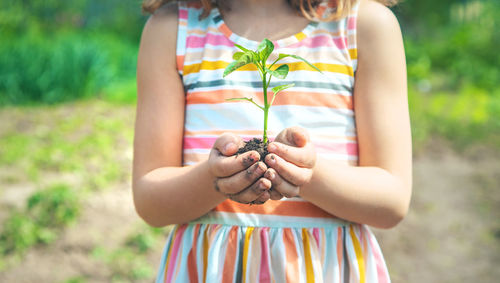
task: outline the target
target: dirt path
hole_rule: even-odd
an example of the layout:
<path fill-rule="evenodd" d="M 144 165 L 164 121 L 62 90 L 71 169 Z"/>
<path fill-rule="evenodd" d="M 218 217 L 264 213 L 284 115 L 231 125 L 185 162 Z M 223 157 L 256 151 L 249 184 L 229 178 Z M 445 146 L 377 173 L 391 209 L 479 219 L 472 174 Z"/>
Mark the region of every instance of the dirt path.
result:
<path fill-rule="evenodd" d="M 496 282 L 500 276 L 500 202 L 500 154 L 489 149 L 477 148 L 461 153 L 453 152 L 441 142 L 436 142 L 414 160 L 414 188 L 410 212 L 403 222 L 393 229 L 386 231 L 376 231 L 390 269 L 393 282 Z"/>

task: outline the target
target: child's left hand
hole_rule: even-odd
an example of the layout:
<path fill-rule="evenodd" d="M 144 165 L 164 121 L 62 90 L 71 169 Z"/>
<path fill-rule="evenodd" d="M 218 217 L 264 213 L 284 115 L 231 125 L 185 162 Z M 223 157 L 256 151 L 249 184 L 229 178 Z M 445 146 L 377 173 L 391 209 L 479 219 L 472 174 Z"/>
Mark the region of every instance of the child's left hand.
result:
<path fill-rule="evenodd" d="M 266 172 L 264 177 L 272 181 L 271 199 L 279 199 L 283 196 L 288 198 L 298 196 L 300 192 L 300 187 L 310 182 L 315 164 L 316 160 L 316 152 L 314 146 L 310 141 L 308 133 L 305 129 L 298 127 L 291 127 L 280 132 L 273 142 L 269 144 L 268 149 L 269 153 L 266 157 L 265 162 L 270 168 Z"/>

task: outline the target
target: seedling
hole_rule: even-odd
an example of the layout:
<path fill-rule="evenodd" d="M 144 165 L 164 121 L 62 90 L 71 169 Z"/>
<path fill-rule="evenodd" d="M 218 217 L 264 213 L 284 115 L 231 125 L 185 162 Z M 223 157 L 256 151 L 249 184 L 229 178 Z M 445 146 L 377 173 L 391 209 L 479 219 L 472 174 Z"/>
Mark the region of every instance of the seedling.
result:
<path fill-rule="evenodd" d="M 269 39 L 264 39 L 258 46 L 256 51 L 249 50 L 242 46 L 235 44 L 236 47 L 241 50 L 233 54 L 234 61 L 229 64 L 224 71 L 223 77 L 225 77 L 234 71 L 248 64 L 253 64 L 256 66 L 262 81 L 264 105 L 257 104 L 252 98 L 244 97 L 226 99 L 229 100 L 241 100 L 250 102 L 263 111 L 264 115 L 264 123 L 262 143 L 267 145 L 268 139 L 267 135 L 268 121 L 268 117 L 269 111 L 278 93 L 295 85 L 294 83 L 276 86 L 271 89 L 272 93 L 272 97 L 270 102 L 268 98 L 268 89 L 272 77 L 275 77 L 279 79 L 284 79 L 287 77 L 289 70 L 289 66 L 286 64 L 282 64 L 276 67 L 275 66 L 279 61 L 285 58 L 290 57 L 304 62 L 317 71 L 321 73 L 319 69 L 300 56 L 289 54 L 279 54 L 277 59 L 270 65 L 266 66 L 267 60 L 275 48 L 273 44 Z"/>

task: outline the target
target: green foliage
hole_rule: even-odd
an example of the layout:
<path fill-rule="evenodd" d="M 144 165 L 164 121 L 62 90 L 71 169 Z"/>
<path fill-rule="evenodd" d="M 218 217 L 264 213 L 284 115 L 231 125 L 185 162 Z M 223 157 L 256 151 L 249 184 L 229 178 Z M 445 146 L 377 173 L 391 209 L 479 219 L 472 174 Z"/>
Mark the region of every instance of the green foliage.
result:
<path fill-rule="evenodd" d="M 112 282 L 129 282 L 137 280 L 150 279 L 154 276 L 154 271 L 148 262 L 146 257 L 147 253 L 153 249 L 159 248 L 163 243 L 165 233 L 165 229 L 155 228 L 150 227 L 143 224 L 138 230 L 130 235 L 122 246 L 113 250 L 107 250 L 102 247 L 97 247 L 92 253 L 94 258 L 103 262 L 108 265 L 113 275 Z"/>
<path fill-rule="evenodd" d="M 148 226 L 148 227 L 141 229 L 141 231 L 135 233 L 129 236 L 125 244 L 128 247 L 134 250 L 138 253 L 143 254 L 149 251 L 154 247 L 155 247 L 159 239 L 159 236 L 164 234 L 164 229 L 155 228 Z"/>
<path fill-rule="evenodd" d="M 109 92 L 114 84 L 136 89 L 123 81 L 135 81 L 135 60 L 130 59 L 136 57 L 135 47 L 130 47 L 121 43 L 117 43 L 115 38 L 102 35 L 95 35 L 91 36 L 63 34 L 53 38 L 46 38 L 42 35 L 33 34 L 10 40 L 0 46 L 0 104 L 24 104 L 36 102 L 53 103 L 89 97 L 100 93 L 106 87 Z M 130 91 L 120 90 L 128 95 L 134 97 Z"/>
<path fill-rule="evenodd" d="M 268 67 L 266 63 L 274 48 L 274 44 L 269 39 L 264 39 L 258 46 L 256 51 L 250 50 L 242 46 L 235 44 L 236 47 L 244 52 L 236 52 L 232 55 L 234 60 L 224 69 L 223 78 L 239 68 L 248 64 L 254 64 L 257 68 L 263 84 L 263 89 L 264 105 L 261 106 L 254 102 L 252 98 L 235 98 L 227 99 L 228 101 L 235 100 L 241 100 L 250 102 L 256 106 L 264 112 L 263 143 L 267 143 L 267 133 L 268 113 L 278 93 L 283 90 L 292 87 L 294 84 L 279 85 L 272 88 L 273 96 L 270 102 L 268 99 L 267 92 L 272 76 L 283 80 L 287 77 L 289 70 L 289 66 L 285 64 L 280 65 L 274 69 L 270 69 L 279 61 L 287 57 L 291 57 L 303 61 L 317 71 L 321 72 L 319 69 L 300 56 L 287 54 L 279 54 L 278 58 Z"/>
<path fill-rule="evenodd" d="M 0 3 L 0 34 L 14 35 L 23 34 L 33 31 L 43 31 L 50 34 L 63 30 L 72 30 L 76 32 L 89 31 L 111 33 L 132 42 L 137 42 L 140 36 L 141 30 L 146 19 L 141 13 L 140 8 L 140 1 L 132 0 L 109 0 L 105 1 L 95 0 L 76 0 L 70 1 L 48 0 L 26 0 L 22 1 L 10 0 L 2 0 Z"/>
<path fill-rule="evenodd" d="M 408 74 L 410 81 L 417 84 L 425 80 L 432 85 L 433 89 L 448 91 L 457 91 L 461 88 L 470 85 L 487 90 L 494 90 L 500 83 L 500 70 L 496 67 L 500 65 L 500 56 L 496 47 L 500 45 L 500 31 L 495 27 L 500 25 L 500 2 L 496 1 L 487 0 L 483 1 L 461 1 L 453 6 L 448 6 L 444 11 L 440 9 L 442 3 L 421 1 L 408 1 L 401 4 L 402 8 L 416 2 L 426 3 L 430 7 L 436 5 L 436 10 L 429 10 L 429 14 L 439 11 L 445 15 L 451 15 L 445 23 L 435 24 L 431 21 L 420 20 L 420 25 L 427 25 L 421 31 L 415 33 L 412 26 L 402 27 L 406 35 L 405 43 L 408 66 Z M 453 7 L 463 9 L 463 14 L 453 16 Z M 459 2 L 457 1 L 444 1 L 448 2 Z M 423 15 L 422 19 L 426 19 Z"/>
<path fill-rule="evenodd" d="M 431 94 L 422 94 L 410 88 L 409 100 L 412 123 L 413 141 L 417 150 L 422 147 L 431 136 L 439 136 L 444 137 L 453 143 L 458 149 L 462 149 L 473 144 L 479 143 L 496 148 L 500 148 L 500 138 L 498 134 L 500 131 L 500 122 L 495 118 L 500 116 L 500 94 L 498 91 L 494 94 L 488 93 L 483 90 L 473 87 L 465 87 L 459 93 L 439 92 Z"/>
<path fill-rule="evenodd" d="M 77 276 L 75 277 L 74 277 L 67 279 L 61 282 L 64 283 L 84 283 L 88 281 L 83 277 L 81 276 Z"/>
<path fill-rule="evenodd" d="M 62 184 L 56 184 L 44 190 L 36 192 L 28 199 L 26 209 L 22 212 L 15 212 L 4 222 L 2 230 L 0 234 L 0 255 L 15 254 L 20 254 L 32 246 L 41 243 L 46 244 L 51 242 L 57 238 L 57 232 L 61 229 L 75 221 L 80 211 L 80 202 L 74 191 L 69 186 Z"/>

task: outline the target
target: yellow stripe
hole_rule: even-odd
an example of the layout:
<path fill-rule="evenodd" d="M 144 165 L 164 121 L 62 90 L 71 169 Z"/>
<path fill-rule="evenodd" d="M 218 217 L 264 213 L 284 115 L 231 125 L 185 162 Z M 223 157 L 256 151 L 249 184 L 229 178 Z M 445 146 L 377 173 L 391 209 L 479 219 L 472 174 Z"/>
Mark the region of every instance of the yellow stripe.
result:
<path fill-rule="evenodd" d="M 208 262 L 208 237 L 207 233 L 208 229 L 207 227 L 204 232 L 203 245 L 203 282 L 206 282 L 207 264 Z"/>
<path fill-rule="evenodd" d="M 311 255 L 310 250 L 310 243 L 309 236 L 306 229 L 304 227 L 302 230 L 303 244 L 305 260 L 306 274 L 306 282 L 309 283 L 314 283 L 314 272 L 313 268 Z"/>
<path fill-rule="evenodd" d="M 250 238 L 253 231 L 254 227 L 248 227 L 245 236 L 244 248 L 243 253 L 243 266 L 242 277 L 243 281 L 241 282 L 245 283 L 246 279 L 246 273 L 247 263 L 249 244 Z"/>
<path fill-rule="evenodd" d="M 174 231 L 172 231 L 173 235 L 169 250 L 168 250 L 166 262 L 164 269 L 164 281 L 166 281 L 167 272 L 167 268 L 170 260 L 172 248 L 173 245 L 177 236 L 178 228 L 178 226 L 176 226 Z"/>
<path fill-rule="evenodd" d="M 183 70 L 183 74 L 186 75 L 199 72 L 201 70 L 212 70 L 225 69 L 229 63 L 224 61 L 202 61 L 202 63 L 193 64 L 189 65 L 185 65 Z M 334 64 L 320 63 L 313 64 L 322 71 L 327 72 L 331 72 L 344 74 L 348 75 L 353 76 L 353 71 L 352 67 L 345 65 Z M 314 70 L 304 62 L 295 62 L 286 64 L 290 66 L 290 71 L 305 70 Z M 256 67 L 252 64 L 248 64 L 238 69 L 238 70 L 247 71 L 257 71 Z M 278 67 L 283 64 L 276 64 L 275 67 Z"/>
<path fill-rule="evenodd" d="M 351 59 L 357 59 L 357 49 L 355 48 L 353 49 L 349 49 L 348 51 Z"/>
<path fill-rule="evenodd" d="M 302 32 L 295 34 L 295 36 L 299 41 L 305 38 L 307 36 Z"/>
<path fill-rule="evenodd" d="M 364 283 L 365 281 L 365 267 L 363 255 L 362 253 L 360 244 L 354 232 L 353 227 L 354 226 L 350 225 L 350 233 L 353 243 L 357 260 L 358 264 L 359 271 L 360 277 L 360 283 Z"/>

